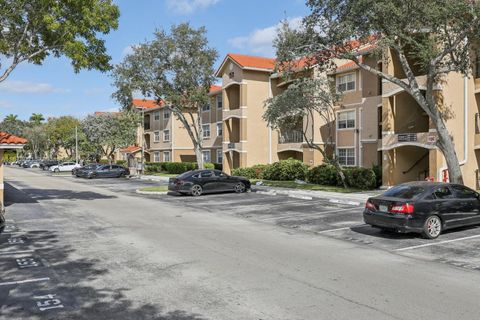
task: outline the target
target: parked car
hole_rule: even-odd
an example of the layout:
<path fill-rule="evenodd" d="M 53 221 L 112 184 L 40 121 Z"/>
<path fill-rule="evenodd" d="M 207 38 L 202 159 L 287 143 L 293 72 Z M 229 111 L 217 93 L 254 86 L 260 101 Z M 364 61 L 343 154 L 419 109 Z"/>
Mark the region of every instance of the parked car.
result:
<path fill-rule="evenodd" d="M 71 170 L 75 168 L 80 167 L 80 165 L 74 162 L 66 162 L 57 165 L 51 166 L 49 170 L 55 172 L 63 172 L 68 171 L 66 172 L 71 172 Z"/>
<path fill-rule="evenodd" d="M 251 186 L 250 181 L 247 179 L 242 177 L 230 176 L 219 170 L 192 170 L 184 173 L 174 178 L 169 178 L 169 190 L 183 194 L 190 194 L 194 196 L 199 196 L 205 193 L 209 193 L 229 191 L 233 191 L 240 193 L 247 191 Z"/>
<path fill-rule="evenodd" d="M 29 168 L 31 163 L 34 161 L 32 160 L 26 160 L 22 162 L 21 167 L 24 168 Z"/>
<path fill-rule="evenodd" d="M 49 170 L 50 167 L 59 164 L 59 161 L 57 160 L 45 160 L 40 163 L 40 168 L 43 170 Z"/>
<path fill-rule="evenodd" d="M 109 165 L 92 164 L 76 169 L 74 173 L 76 177 L 82 177 L 90 179 L 95 178 L 115 178 L 124 177 L 130 175 L 129 169 L 119 165 Z"/>
<path fill-rule="evenodd" d="M 40 161 L 34 160 L 35 161 L 31 161 L 28 166 L 30 168 L 39 168 L 40 164 Z"/>
<path fill-rule="evenodd" d="M 400 232 L 413 232 L 420 233 L 425 237 L 429 239 L 437 238 L 444 230 L 465 226 L 480 224 L 480 194 L 462 185 L 446 183 L 424 182 L 412 182 L 395 186 L 379 196 L 373 197 L 368 199 L 363 215 L 365 223 L 386 230 L 394 230 Z"/>

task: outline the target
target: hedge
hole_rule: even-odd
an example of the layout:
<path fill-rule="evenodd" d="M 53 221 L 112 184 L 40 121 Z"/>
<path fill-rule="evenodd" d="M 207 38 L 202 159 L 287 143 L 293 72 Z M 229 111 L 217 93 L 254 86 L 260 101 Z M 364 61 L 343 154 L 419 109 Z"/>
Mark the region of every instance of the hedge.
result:
<path fill-rule="evenodd" d="M 116 164 L 119 165 L 125 166 L 127 163 L 127 161 L 125 160 L 118 160 L 117 159 Z"/>
<path fill-rule="evenodd" d="M 263 171 L 263 179 L 268 180 L 286 181 L 293 180 L 305 180 L 305 177 L 308 171 L 308 166 L 301 161 L 293 159 L 279 161 L 267 166 Z"/>
<path fill-rule="evenodd" d="M 341 180 L 336 169 L 333 165 L 324 164 L 317 166 L 310 169 L 307 174 L 306 179 L 309 183 L 324 185 L 336 186 L 341 184 Z"/>
<path fill-rule="evenodd" d="M 343 170 L 345 175 L 346 184 L 352 188 L 365 189 L 373 189 L 377 186 L 377 181 L 375 173 L 372 169 L 359 167 L 354 167 L 352 168 L 347 168 Z"/>
<path fill-rule="evenodd" d="M 145 165 L 145 169 L 146 173 L 159 173 L 180 174 L 189 171 L 194 170 L 198 168 L 197 162 L 147 162 Z M 205 163 L 204 165 L 205 169 L 215 169 L 215 165 L 212 163 Z"/>
<path fill-rule="evenodd" d="M 252 167 L 241 168 L 233 169 L 232 171 L 232 175 L 237 176 L 241 176 L 250 179 L 262 179 L 263 177 L 263 171 L 270 165 L 264 165 L 260 164 Z"/>

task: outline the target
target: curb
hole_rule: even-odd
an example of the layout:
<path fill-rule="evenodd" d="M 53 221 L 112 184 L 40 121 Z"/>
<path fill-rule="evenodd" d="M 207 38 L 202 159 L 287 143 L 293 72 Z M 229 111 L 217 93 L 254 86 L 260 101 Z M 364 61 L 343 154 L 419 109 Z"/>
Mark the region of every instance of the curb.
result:
<path fill-rule="evenodd" d="M 136 192 L 137 194 L 152 195 L 164 195 L 168 194 L 168 191 L 162 191 L 164 192 L 156 191 L 142 191 L 139 189 L 137 189 Z"/>

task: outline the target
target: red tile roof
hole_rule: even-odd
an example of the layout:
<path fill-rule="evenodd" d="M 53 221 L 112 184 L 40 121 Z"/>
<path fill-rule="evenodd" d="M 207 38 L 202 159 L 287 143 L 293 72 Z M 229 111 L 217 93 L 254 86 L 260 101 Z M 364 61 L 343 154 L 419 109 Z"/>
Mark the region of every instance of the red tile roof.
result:
<path fill-rule="evenodd" d="M 210 92 L 208 93 L 212 93 L 217 92 L 222 90 L 222 87 L 217 85 L 211 85 L 210 88 Z"/>
<path fill-rule="evenodd" d="M 156 100 L 137 99 L 132 99 L 134 100 L 132 102 L 134 106 L 138 108 L 151 109 L 163 106 L 165 105 L 164 101 L 161 101 L 159 106 L 156 101 Z"/>
<path fill-rule="evenodd" d="M 260 69 L 273 70 L 274 69 L 276 60 L 272 58 L 261 57 L 235 54 L 230 53 L 226 55 L 229 57 L 242 67 L 247 68 L 256 68 Z"/>
<path fill-rule="evenodd" d="M 133 153 L 137 152 L 141 150 L 141 147 L 135 146 L 128 146 L 128 147 L 121 149 L 120 148 L 120 152 L 125 153 Z"/>
<path fill-rule="evenodd" d="M 5 132 L 0 132 L 0 144 L 10 144 L 17 145 L 26 144 L 27 142 L 27 140 Z"/>

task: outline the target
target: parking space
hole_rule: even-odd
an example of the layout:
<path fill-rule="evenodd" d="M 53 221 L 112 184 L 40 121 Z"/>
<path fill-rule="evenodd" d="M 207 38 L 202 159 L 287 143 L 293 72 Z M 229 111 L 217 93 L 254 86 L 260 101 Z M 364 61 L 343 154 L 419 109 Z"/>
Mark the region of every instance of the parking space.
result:
<path fill-rule="evenodd" d="M 362 214 L 364 208 L 343 203 L 335 203 L 327 199 L 314 198 L 310 200 L 289 197 L 284 195 L 274 195 L 252 192 L 240 194 L 230 193 L 214 194 L 197 197 L 174 195 L 137 195 L 135 190 L 145 186 L 162 184 L 153 181 L 134 179 L 77 179 L 70 176 L 64 177 L 79 183 L 104 188 L 117 192 L 159 200 L 157 201 L 184 208 L 188 208 L 193 211 L 200 209 L 206 211 L 237 216 L 243 218 L 286 228 L 316 233 L 320 236 L 329 237 L 416 258 L 444 263 L 472 270 L 480 270 L 480 226 L 450 230 L 441 235 L 438 239 L 432 240 L 423 239 L 420 235 L 385 232 L 364 224 Z"/>
<path fill-rule="evenodd" d="M 188 207 L 193 210 L 198 209 L 232 215 L 302 231 L 313 232 L 320 235 L 388 251 L 397 254 L 406 255 L 415 258 L 443 263 L 471 270 L 480 270 L 480 226 L 450 230 L 442 234 L 437 240 L 427 240 L 416 234 L 403 234 L 383 231 L 364 224 L 362 215 L 363 207 L 331 202 L 327 199 L 321 199 L 315 198 L 311 200 L 299 199 L 281 195 L 269 195 L 252 192 L 241 194 L 234 194 L 230 193 L 207 195 L 196 197 L 171 195 L 167 196 L 144 196 L 151 198 L 156 198 L 160 201 L 184 207 Z"/>

